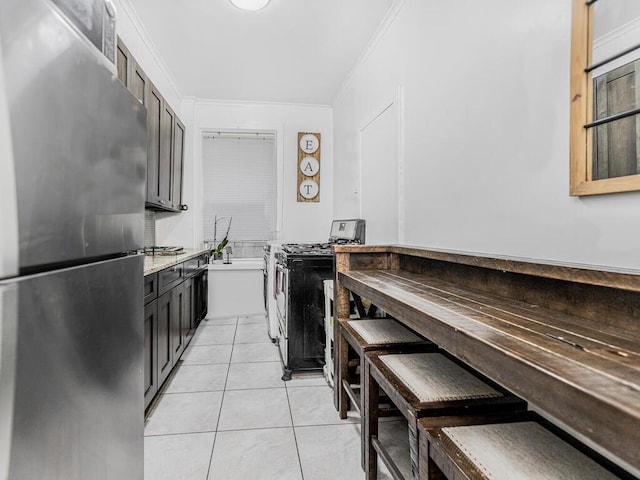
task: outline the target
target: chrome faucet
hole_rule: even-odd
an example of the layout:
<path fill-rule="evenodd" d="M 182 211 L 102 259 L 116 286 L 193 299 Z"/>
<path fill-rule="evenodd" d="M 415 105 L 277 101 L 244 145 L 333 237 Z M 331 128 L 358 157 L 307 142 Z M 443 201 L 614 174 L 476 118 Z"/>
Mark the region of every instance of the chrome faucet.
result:
<path fill-rule="evenodd" d="M 226 246 L 225 249 L 225 251 L 227 255 L 227 257 L 226 261 L 222 262 L 225 264 L 230 264 L 232 263 L 230 259 L 230 254 L 232 254 L 232 247 L 230 246 Z"/>

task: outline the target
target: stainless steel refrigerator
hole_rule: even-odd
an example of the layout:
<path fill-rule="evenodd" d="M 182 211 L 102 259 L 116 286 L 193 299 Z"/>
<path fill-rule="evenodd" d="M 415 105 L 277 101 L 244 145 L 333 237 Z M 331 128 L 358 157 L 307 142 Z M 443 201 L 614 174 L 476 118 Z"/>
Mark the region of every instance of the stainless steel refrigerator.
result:
<path fill-rule="evenodd" d="M 135 253 L 144 243 L 144 195 L 146 168 L 146 111 L 116 78 L 113 62 L 114 32 L 114 9 L 104 0 L 0 0 L 0 276 L 0 479 L 118 480 L 143 478 L 143 257 Z"/>

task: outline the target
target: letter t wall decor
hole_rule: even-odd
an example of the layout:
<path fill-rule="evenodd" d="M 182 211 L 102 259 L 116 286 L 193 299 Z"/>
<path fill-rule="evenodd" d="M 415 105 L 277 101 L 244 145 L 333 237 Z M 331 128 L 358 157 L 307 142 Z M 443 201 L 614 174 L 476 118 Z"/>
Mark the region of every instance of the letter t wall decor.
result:
<path fill-rule="evenodd" d="M 298 132 L 298 180 L 297 185 L 298 189 L 297 198 L 297 202 L 319 202 L 320 198 L 320 156 L 321 152 L 320 143 L 321 135 L 319 133 Z"/>

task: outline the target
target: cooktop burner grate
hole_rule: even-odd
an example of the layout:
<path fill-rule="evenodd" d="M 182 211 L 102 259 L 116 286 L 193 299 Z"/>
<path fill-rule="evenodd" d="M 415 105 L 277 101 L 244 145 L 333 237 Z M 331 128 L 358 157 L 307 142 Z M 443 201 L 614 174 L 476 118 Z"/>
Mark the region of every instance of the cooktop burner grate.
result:
<path fill-rule="evenodd" d="M 178 255 L 183 253 L 184 248 L 179 246 L 154 246 L 150 247 L 146 247 L 144 250 L 144 255 L 157 256 L 163 256 Z"/>
<path fill-rule="evenodd" d="M 286 253 L 295 254 L 332 254 L 331 244 L 325 243 L 319 243 L 317 244 L 285 244 L 281 247 Z"/>

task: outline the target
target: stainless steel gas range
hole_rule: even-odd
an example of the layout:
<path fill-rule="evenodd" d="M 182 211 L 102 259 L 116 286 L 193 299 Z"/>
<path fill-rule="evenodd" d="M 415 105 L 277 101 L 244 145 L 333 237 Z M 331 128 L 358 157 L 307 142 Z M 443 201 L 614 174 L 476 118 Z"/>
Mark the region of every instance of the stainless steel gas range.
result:
<path fill-rule="evenodd" d="M 283 244 L 275 256 L 275 275 L 274 286 L 277 322 L 276 342 L 279 346 L 283 368 L 283 380 L 289 380 L 293 371 L 321 370 L 325 362 L 324 301 L 323 280 L 333 279 L 334 263 L 333 244 L 359 244 L 365 242 L 365 221 L 360 219 L 333 220 L 329 240 L 325 243 L 310 244 L 306 243 Z"/>

